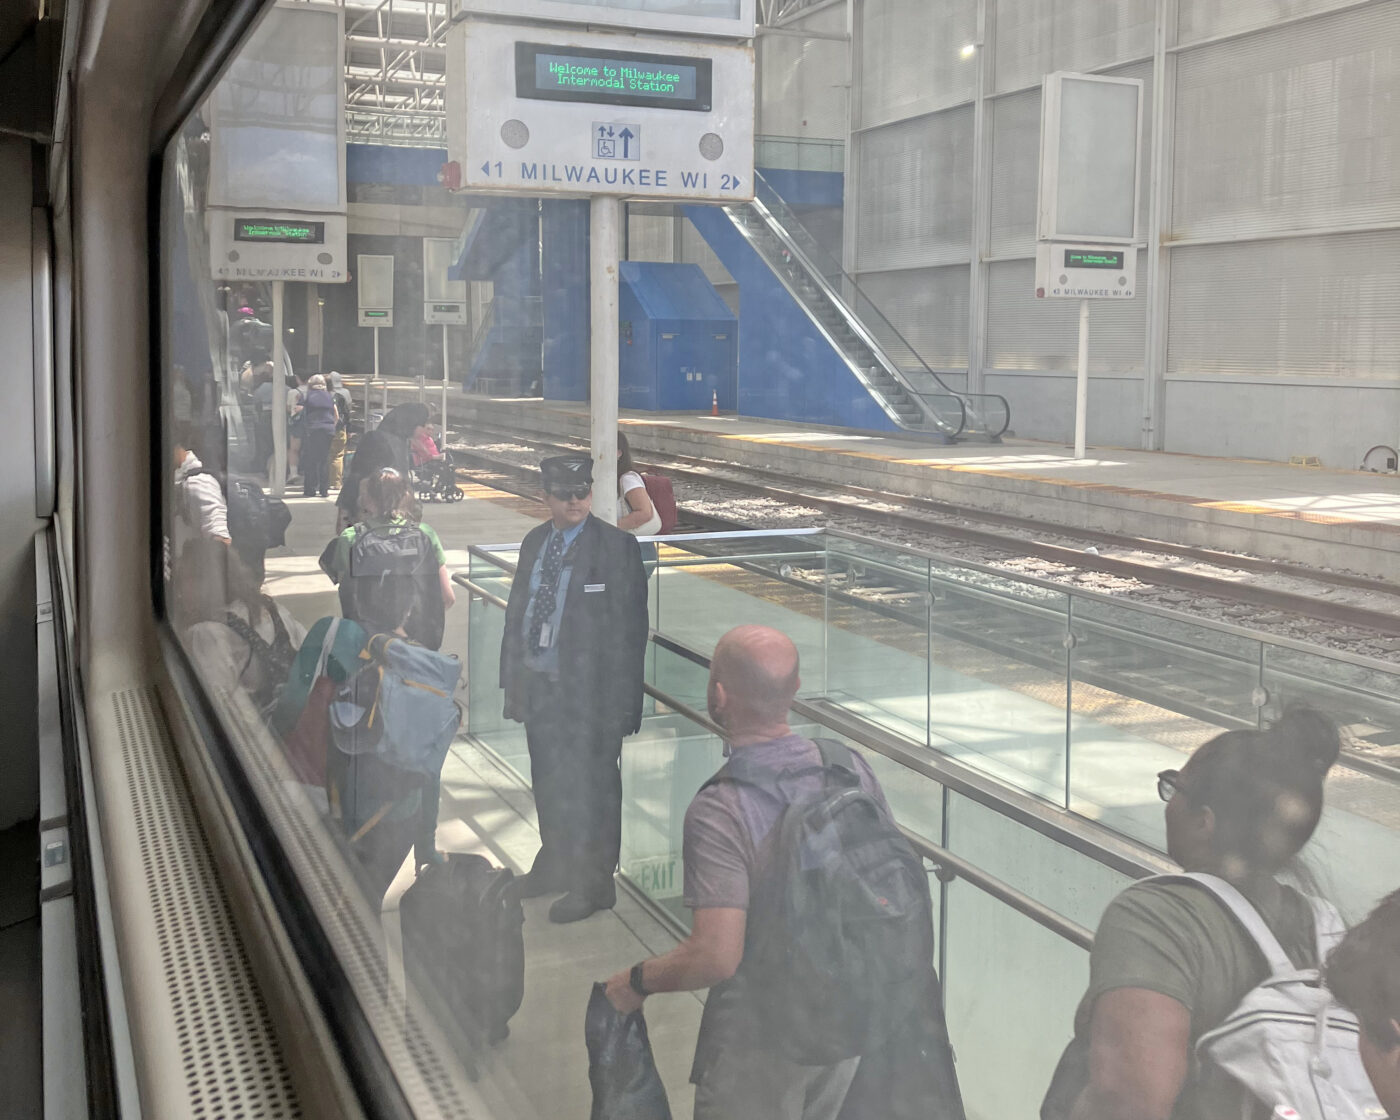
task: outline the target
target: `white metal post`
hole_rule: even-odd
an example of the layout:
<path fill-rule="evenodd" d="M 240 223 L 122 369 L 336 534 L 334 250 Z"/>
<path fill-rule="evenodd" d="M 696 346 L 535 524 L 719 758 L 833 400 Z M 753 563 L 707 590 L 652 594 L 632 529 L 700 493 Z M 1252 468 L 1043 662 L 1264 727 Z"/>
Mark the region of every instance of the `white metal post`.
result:
<path fill-rule="evenodd" d="M 377 381 L 380 376 L 379 339 L 380 328 L 376 325 L 373 329 L 373 380 Z"/>
<path fill-rule="evenodd" d="M 1086 435 L 1088 380 L 1088 359 L 1089 315 L 1090 299 L 1081 299 L 1080 303 L 1076 392 L 1074 454 L 1076 459 L 1086 458 Z"/>
<path fill-rule="evenodd" d="M 271 403 L 271 414 L 273 445 L 273 464 L 271 468 L 270 488 L 273 495 L 280 497 L 285 494 L 287 477 L 288 427 L 283 316 L 283 281 L 275 279 L 272 283 L 272 361 L 273 365 Z"/>
<path fill-rule="evenodd" d="M 418 403 L 425 403 L 426 399 L 426 378 L 425 373 L 421 372 L 416 376 L 417 386 L 417 397 Z"/>
<path fill-rule="evenodd" d="M 617 488 L 616 479 L 619 373 L 618 282 L 622 202 L 616 197 L 596 195 L 590 199 L 590 298 L 591 330 L 590 429 L 594 480 L 592 512 L 610 525 L 617 522 Z"/>
<path fill-rule="evenodd" d="M 441 391 L 442 397 L 440 418 L 443 443 L 445 447 L 448 425 L 449 354 L 448 324 L 444 323 L 442 329 L 443 370 Z"/>

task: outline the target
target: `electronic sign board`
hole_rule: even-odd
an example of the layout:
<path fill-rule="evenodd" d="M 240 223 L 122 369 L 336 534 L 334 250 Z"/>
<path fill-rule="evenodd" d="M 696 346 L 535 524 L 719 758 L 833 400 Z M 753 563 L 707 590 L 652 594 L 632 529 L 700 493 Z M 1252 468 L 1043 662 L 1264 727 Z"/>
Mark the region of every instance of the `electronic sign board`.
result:
<path fill-rule="evenodd" d="M 448 37 L 447 132 L 454 184 L 465 190 L 584 196 L 606 194 L 622 197 L 734 202 L 753 198 L 754 108 L 754 57 L 751 45 L 588 30 L 550 29 L 471 20 L 452 27 Z"/>

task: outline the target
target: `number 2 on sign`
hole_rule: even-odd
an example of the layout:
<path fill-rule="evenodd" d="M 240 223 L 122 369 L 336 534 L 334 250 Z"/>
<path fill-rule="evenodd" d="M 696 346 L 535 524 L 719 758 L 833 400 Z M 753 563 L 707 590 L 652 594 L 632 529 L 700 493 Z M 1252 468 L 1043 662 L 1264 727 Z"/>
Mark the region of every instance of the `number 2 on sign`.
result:
<path fill-rule="evenodd" d="M 729 174 L 722 174 L 721 177 L 720 189 L 724 191 L 737 190 L 741 179 L 737 176 Z"/>

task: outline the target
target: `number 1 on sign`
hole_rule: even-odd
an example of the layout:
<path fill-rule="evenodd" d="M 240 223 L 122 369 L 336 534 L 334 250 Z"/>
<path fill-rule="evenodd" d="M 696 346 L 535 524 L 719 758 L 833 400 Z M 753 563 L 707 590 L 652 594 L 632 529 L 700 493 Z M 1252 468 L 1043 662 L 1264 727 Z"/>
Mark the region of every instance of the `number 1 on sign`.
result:
<path fill-rule="evenodd" d="M 490 177 L 492 173 L 492 163 L 488 161 L 482 164 L 481 170 L 485 176 Z M 502 165 L 501 161 L 496 161 L 494 165 L 495 170 L 494 173 L 498 178 L 502 176 Z"/>

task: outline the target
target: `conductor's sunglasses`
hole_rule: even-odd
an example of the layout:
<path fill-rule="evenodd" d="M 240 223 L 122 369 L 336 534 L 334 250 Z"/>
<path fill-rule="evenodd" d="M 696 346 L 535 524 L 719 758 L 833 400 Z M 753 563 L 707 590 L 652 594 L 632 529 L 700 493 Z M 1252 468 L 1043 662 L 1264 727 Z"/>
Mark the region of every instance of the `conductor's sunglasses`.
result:
<path fill-rule="evenodd" d="M 550 487 L 548 491 L 549 495 L 558 501 L 583 500 L 587 498 L 591 492 L 591 485 L 568 487 Z"/>

